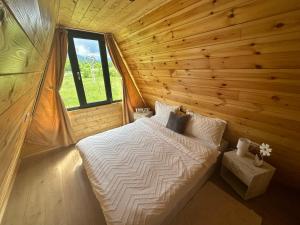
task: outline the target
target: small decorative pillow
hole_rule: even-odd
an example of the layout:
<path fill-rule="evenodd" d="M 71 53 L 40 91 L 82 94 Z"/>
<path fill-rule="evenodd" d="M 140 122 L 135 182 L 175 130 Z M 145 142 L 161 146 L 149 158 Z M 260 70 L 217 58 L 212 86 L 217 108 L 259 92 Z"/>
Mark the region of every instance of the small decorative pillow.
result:
<path fill-rule="evenodd" d="M 155 103 L 155 110 L 156 116 L 155 114 L 154 119 L 159 122 L 164 126 L 166 126 L 167 123 L 169 118 L 170 112 L 177 112 L 175 111 L 179 110 L 180 106 L 174 106 L 170 105 L 157 101 Z"/>
<path fill-rule="evenodd" d="M 169 118 L 167 123 L 166 127 L 180 134 L 184 133 L 187 123 L 191 116 L 183 113 L 178 113 L 170 112 Z"/>
<path fill-rule="evenodd" d="M 187 114 L 191 115 L 191 118 L 188 123 L 185 132 L 188 135 L 190 135 L 203 140 L 210 144 L 212 144 L 215 146 L 220 146 L 221 140 L 226 127 L 227 122 L 223 120 L 216 118 L 207 117 L 202 115 L 191 112 L 187 112 Z"/>

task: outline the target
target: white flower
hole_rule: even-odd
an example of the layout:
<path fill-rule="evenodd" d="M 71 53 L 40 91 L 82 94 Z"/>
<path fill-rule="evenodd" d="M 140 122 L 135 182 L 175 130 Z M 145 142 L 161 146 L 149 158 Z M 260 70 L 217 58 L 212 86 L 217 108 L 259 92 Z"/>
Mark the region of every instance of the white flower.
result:
<path fill-rule="evenodd" d="M 263 156 L 270 156 L 272 151 L 272 150 L 268 144 L 262 143 L 260 146 L 260 154 Z"/>

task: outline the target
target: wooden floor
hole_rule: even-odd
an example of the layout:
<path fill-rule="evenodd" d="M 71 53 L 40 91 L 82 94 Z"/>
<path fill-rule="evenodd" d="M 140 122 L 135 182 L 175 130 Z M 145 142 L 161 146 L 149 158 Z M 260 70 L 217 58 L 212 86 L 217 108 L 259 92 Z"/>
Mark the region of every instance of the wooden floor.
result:
<path fill-rule="evenodd" d="M 105 221 L 97 201 L 94 195 L 84 170 L 82 166 L 80 157 L 77 151 L 73 148 L 69 148 L 65 150 L 51 152 L 25 159 L 20 166 L 19 170 L 11 196 L 9 200 L 7 209 L 2 222 L 3 225 L 104 225 Z"/>
<path fill-rule="evenodd" d="M 73 148 L 68 148 L 25 159 L 21 164 L 9 202 L 3 220 L 2 225 L 105 225 L 105 221 L 98 203 L 94 195 L 81 163 L 80 157 L 77 151 Z M 266 194 L 260 197 L 247 201 L 241 200 L 223 180 L 222 180 L 216 172 L 210 180 L 258 214 L 263 217 L 263 225 L 300 225 L 299 206 L 299 199 L 294 191 L 289 191 L 277 186 L 272 186 Z M 199 220 L 198 223 L 188 223 L 191 224 L 199 224 Z"/>
<path fill-rule="evenodd" d="M 258 214 L 262 217 L 262 225 L 300 225 L 300 195 L 299 191 L 287 188 L 277 184 L 272 184 L 264 195 L 251 199 L 246 201 L 240 198 L 234 191 L 219 175 L 219 169 L 211 178 L 210 180 L 226 192 L 241 202 L 250 209 L 254 210 Z"/>

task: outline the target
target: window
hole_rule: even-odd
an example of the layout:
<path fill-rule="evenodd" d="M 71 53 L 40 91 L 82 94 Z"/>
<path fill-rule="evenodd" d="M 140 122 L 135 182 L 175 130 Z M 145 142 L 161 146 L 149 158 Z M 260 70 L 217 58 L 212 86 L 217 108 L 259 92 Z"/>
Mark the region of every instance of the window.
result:
<path fill-rule="evenodd" d="M 69 31 L 68 36 L 68 55 L 65 66 L 64 74 L 64 78 L 60 92 L 66 107 L 70 110 L 74 109 L 91 107 L 105 104 L 109 104 L 113 102 L 120 101 L 122 98 L 122 78 L 114 66 L 105 44 L 104 35 L 91 33 L 75 31 Z"/>

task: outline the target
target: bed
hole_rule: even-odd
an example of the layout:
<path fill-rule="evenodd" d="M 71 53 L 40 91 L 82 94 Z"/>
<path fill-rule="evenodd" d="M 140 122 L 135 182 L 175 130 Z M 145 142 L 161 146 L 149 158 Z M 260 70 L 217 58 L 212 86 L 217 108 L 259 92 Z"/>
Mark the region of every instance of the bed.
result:
<path fill-rule="evenodd" d="M 179 134 L 172 131 L 163 126 L 155 120 L 150 118 L 142 118 L 133 123 L 86 138 L 80 141 L 76 146 L 79 151 L 83 161 L 83 164 L 96 196 L 99 201 L 105 217 L 107 225 L 154 225 L 167 224 L 171 219 L 185 204 L 193 195 L 198 188 L 205 182 L 211 172 L 220 152 L 218 150 L 194 138 Z"/>

